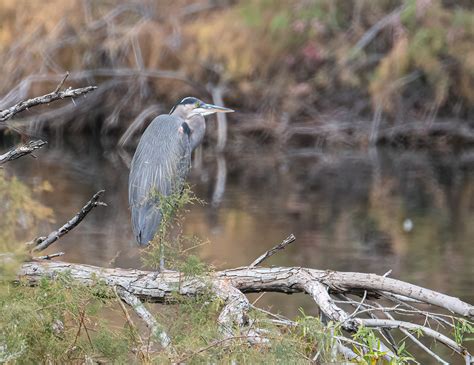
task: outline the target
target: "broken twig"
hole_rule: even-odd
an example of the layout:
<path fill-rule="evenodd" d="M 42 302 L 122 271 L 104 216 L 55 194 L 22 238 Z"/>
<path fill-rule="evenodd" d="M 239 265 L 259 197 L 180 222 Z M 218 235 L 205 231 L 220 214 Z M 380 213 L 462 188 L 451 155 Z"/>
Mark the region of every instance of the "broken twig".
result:
<path fill-rule="evenodd" d="M 148 354 L 149 346 L 146 346 L 147 351 L 143 353 L 143 348 L 144 350 L 145 346 L 144 342 L 135 324 L 132 320 L 128 311 L 122 299 L 117 291 L 116 285 L 113 289 L 116 296 L 119 304 L 124 314 L 126 320 L 128 324 L 134 331 L 132 332 L 136 338 L 136 339 L 140 346 L 137 350 L 138 353 L 142 359 L 145 363 L 149 363 L 149 358 Z"/>
<path fill-rule="evenodd" d="M 44 250 L 61 237 L 66 234 L 80 223 L 85 217 L 94 207 L 99 206 L 105 206 L 107 205 L 99 200 L 105 191 L 106 190 L 101 190 L 96 193 L 78 213 L 70 220 L 57 230 L 52 232 L 46 237 L 39 237 L 32 241 L 37 245 L 32 250 L 37 252 Z"/>
<path fill-rule="evenodd" d="M 296 240 L 295 236 L 292 233 L 291 235 L 287 237 L 284 241 L 267 251 L 250 264 L 249 267 L 254 267 L 260 264 L 266 259 L 274 254 L 278 251 L 283 249 L 290 244 Z"/>
<path fill-rule="evenodd" d="M 69 71 L 67 71 L 65 75 L 61 81 L 56 88 L 54 92 L 54 93 L 58 93 L 64 84 L 64 83 L 68 77 L 69 75 Z"/>
<path fill-rule="evenodd" d="M 66 75 L 59 84 L 53 92 L 37 97 L 32 98 L 18 103 L 11 107 L 0 111 L 0 122 L 4 122 L 10 119 L 15 115 L 31 107 L 36 106 L 42 104 L 47 104 L 54 101 L 67 98 L 72 98 L 80 96 L 86 94 L 91 91 L 96 89 L 98 86 L 89 86 L 81 88 L 73 89 L 69 88 L 63 91 L 60 90 L 69 74 Z"/>

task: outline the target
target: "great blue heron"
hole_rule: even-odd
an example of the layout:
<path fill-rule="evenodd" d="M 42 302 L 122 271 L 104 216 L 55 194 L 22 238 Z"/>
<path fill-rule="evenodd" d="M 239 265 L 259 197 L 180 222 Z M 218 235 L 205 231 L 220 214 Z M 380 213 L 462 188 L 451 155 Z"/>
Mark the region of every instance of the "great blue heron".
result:
<path fill-rule="evenodd" d="M 204 116 L 219 112 L 234 112 L 230 109 L 205 103 L 195 97 L 186 97 L 174 105 L 169 114 L 160 115 L 154 119 L 142 135 L 132 160 L 129 178 L 129 202 L 131 210 L 133 232 L 139 245 L 146 246 L 154 237 L 160 226 L 162 215 L 159 209 L 159 196 L 168 196 L 182 188 L 191 164 L 191 152 L 202 142 L 206 127 Z"/>

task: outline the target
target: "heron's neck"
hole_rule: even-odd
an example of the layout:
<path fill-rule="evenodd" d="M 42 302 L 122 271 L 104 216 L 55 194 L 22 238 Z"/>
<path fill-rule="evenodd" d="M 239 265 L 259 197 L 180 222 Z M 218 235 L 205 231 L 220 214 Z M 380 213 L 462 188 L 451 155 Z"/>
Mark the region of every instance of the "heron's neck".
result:
<path fill-rule="evenodd" d="M 193 115 L 185 120 L 189 126 L 191 131 L 190 140 L 192 150 L 194 150 L 202 141 L 204 137 L 206 128 L 205 119 L 202 115 Z"/>

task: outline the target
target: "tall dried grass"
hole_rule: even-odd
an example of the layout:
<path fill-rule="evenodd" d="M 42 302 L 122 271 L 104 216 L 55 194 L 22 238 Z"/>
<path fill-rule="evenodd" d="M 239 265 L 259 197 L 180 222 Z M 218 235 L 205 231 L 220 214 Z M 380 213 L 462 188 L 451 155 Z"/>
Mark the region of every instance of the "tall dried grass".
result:
<path fill-rule="evenodd" d="M 438 113 L 468 118 L 474 109 L 474 9 L 466 2 L 451 3 L 438 0 L 400 0 L 360 1 L 328 0 L 291 2 L 275 0 L 242 0 L 234 3 L 223 0 L 205 1 L 164 1 L 138 0 L 126 2 L 78 0 L 66 2 L 51 0 L 40 2 L 4 0 L 0 5 L 0 58 L 2 78 L 0 109 L 32 94 L 50 90 L 67 70 L 71 72 L 70 81 L 76 84 L 92 83 L 101 86 L 94 96 L 77 102 L 80 108 L 68 104 L 52 113 L 25 117 L 25 124 L 35 126 L 35 133 L 46 127 L 61 126 L 74 119 L 74 123 L 66 124 L 78 131 L 88 128 L 100 129 L 103 134 L 118 132 L 120 136 L 132 123 L 137 131 L 151 116 L 143 118 L 142 110 L 165 110 L 181 96 L 193 94 L 209 100 L 209 85 L 226 84 L 228 103 L 240 108 L 266 112 L 274 130 L 285 122 L 278 117 L 281 113 L 293 120 L 318 119 L 320 111 L 346 109 L 349 119 L 372 114 L 372 109 L 381 108 L 388 115 L 404 119 L 410 116 L 419 119 L 433 118 Z"/>

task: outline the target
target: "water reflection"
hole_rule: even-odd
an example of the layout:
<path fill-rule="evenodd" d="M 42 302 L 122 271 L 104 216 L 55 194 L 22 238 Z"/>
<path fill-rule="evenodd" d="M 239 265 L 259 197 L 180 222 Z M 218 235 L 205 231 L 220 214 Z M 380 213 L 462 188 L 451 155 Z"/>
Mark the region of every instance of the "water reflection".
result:
<path fill-rule="evenodd" d="M 393 276 L 458 296 L 470 302 L 474 302 L 474 179 L 474 154 L 470 151 L 445 153 L 421 151 L 379 150 L 374 152 L 336 151 L 314 154 L 288 153 L 256 147 L 238 158 L 219 156 L 204 150 L 200 168 L 193 170 L 190 178 L 197 195 L 210 203 L 203 206 L 192 206 L 186 217 L 185 232 L 209 239 L 210 244 L 200 248 L 201 257 L 220 268 L 245 265 L 253 261 L 259 254 L 291 233 L 296 235 L 297 241 L 285 251 L 271 258 L 266 265 L 306 266 L 323 269 L 384 273 L 392 268 Z M 60 240 L 50 251 L 67 251 L 67 261 L 126 267 L 140 267 L 139 250 L 134 244 L 130 226 L 127 198 L 128 170 L 116 150 L 104 151 L 96 143 L 80 140 L 55 146 L 51 145 L 39 153 L 39 159 L 24 158 L 6 167 L 31 186 L 38 186 L 45 180 L 50 181 L 55 191 L 40 193 L 39 199 L 54 210 L 57 224 L 44 223 L 42 230 L 46 233 L 69 218 L 99 189 L 106 188 L 105 200 L 110 207 L 96 209 L 77 229 Z M 273 296 L 267 295 L 259 303 L 272 305 L 290 315 L 295 314 L 299 306 L 314 308 L 301 296 L 294 296 L 288 301 L 280 300 L 275 304 Z M 411 219 L 414 228 L 409 232 L 403 229 L 403 221 Z"/>

